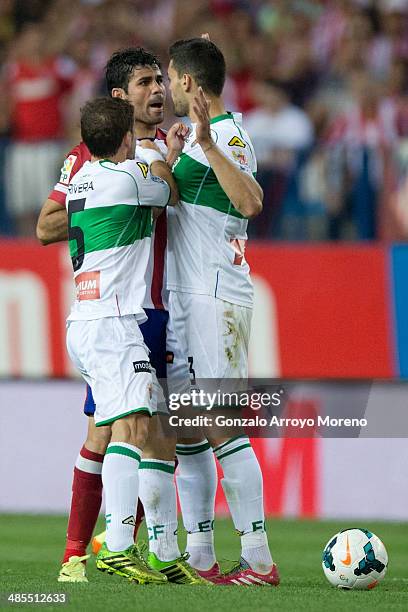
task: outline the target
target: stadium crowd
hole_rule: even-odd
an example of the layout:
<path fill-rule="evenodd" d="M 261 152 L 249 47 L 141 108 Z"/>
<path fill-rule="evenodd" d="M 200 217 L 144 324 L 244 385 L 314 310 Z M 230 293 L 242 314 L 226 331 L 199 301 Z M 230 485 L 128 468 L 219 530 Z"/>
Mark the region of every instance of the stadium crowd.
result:
<path fill-rule="evenodd" d="M 265 191 L 264 213 L 251 224 L 251 235 L 263 239 L 317 240 L 356 239 L 403 239 L 408 230 L 408 0 L 162 0 L 1 0 L 0 11 L 0 235 L 31 236 L 38 212 L 59 174 L 64 154 L 78 138 L 79 109 L 92 95 L 103 93 L 103 68 L 114 49 L 141 44 L 159 55 L 166 70 L 168 45 L 176 39 L 208 32 L 226 55 L 229 75 L 226 90 L 227 108 L 244 113 L 244 124 L 253 140 L 259 162 L 259 179 Z M 169 103 L 164 127 L 171 125 L 173 119 Z"/>

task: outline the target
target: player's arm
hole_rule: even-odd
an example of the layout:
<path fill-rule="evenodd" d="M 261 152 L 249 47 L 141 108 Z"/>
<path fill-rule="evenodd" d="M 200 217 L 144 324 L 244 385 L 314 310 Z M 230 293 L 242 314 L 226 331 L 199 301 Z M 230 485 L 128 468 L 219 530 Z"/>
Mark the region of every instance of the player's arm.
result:
<path fill-rule="evenodd" d="M 196 131 L 197 141 L 200 145 L 211 167 L 214 172 L 221 187 L 237 210 L 246 218 L 253 218 L 260 214 L 262 210 L 263 192 L 260 186 L 251 174 L 242 170 L 224 155 L 220 149 L 212 139 L 210 128 L 209 103 L 205 98 L 203 90 L 199 87 L 199 93 L 194 99 L 193 109 L 197 118 L 197 126 Z"/>
<path fill-rule="evenodd" d="M 59 203 L 51 199 L 47 199 L 42 208 L 37 222 L 36 233 L 38 239 L 44 246 L 56 242 L 68 240 L 68 219 L 66 209 Z"/>
<path fill-rule="evenodd" d="M 141 140 L 137 148 L 137 152 L 146 162 L 149 166 L 152 175 L 160 178 L 166 182 L 170 189 L 170 197 L 168 203 L 170 205 L 174 205 L 178 203 L 179 199 L 179 194 L 176 182 L 168 165 L 164 159 L 158 147 L 152 142 L 152 141 L 145 139 L 147 140 Z"/>
<path fill-rule="evenodd" d="M 87 159 L 90 159 L 90 154 L 85 144 L 81 143 L 73 148 L 64 160 L 59 180 L 50 193 L 47 199 L 43 205 L 37 223 L 36 234 L 39 241 L 45 245 L 68 240 L 68 217 L 65 205 L 69 182 Z"/>

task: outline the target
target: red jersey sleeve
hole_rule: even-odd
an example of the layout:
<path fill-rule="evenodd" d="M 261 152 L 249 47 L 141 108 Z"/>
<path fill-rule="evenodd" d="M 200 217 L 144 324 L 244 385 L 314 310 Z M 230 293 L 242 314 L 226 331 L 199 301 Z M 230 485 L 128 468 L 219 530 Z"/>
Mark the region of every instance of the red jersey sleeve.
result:
<path fill-rule="evenodd" d="M 74 175 L 78 172 L 85 162 L 90 160 L 91 158 L 90 152 L 85 143 L 82 142 L 75 146 L 68 154 L 64 161 L 61 171 L 60 178 L 47 198 L 65 206 L 65 201 L 68 190 L 68 186 Z"/>
<path fill-rule="evenodd" d="M 164 130 L 160 128 L 157 128 L 156 133 L 156 139 L 164 141 L 166 141 L 167 136 L 167 132 Z"/>

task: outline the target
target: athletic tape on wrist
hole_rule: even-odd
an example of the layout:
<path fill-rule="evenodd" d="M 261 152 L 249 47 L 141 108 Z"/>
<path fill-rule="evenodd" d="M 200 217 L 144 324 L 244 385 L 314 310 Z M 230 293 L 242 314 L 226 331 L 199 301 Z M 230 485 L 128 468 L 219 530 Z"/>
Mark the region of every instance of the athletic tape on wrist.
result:
<path fill-rule="evenodd" d="M 159 161 L 163 162 L 164 159 L 161 153 L 155 150 L 151 149 L 145 149 L 141 147 L 137 146 L 136 149 L 136 156 L 146 163 L 150 166 L 153 162 Z"/>

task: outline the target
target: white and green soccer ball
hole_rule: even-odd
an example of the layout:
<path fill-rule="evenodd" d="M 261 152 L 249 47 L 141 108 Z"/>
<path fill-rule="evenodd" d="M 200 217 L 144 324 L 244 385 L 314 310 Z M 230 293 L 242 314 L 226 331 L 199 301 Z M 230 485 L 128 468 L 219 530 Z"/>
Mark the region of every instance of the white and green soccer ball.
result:
<path fill-rule="evenodd" d="M 351 528 L 339 532 L 330 539 L 323 552 L 322 565 L 325 576 L 334 587 L 345 589 L 372 589 L 383 579 L 386 573 L 388 564 L 388 556 L 384 545 L 378 537 L 367 529 Z"/>

